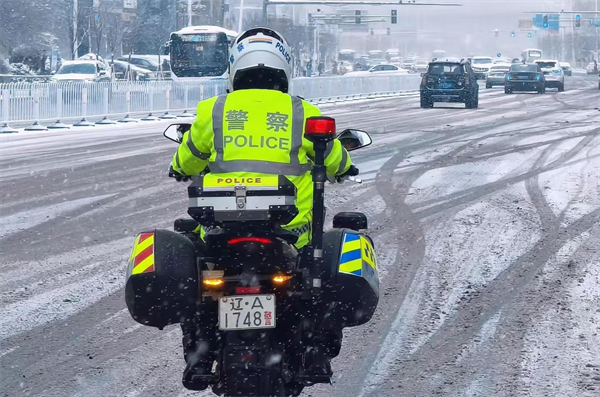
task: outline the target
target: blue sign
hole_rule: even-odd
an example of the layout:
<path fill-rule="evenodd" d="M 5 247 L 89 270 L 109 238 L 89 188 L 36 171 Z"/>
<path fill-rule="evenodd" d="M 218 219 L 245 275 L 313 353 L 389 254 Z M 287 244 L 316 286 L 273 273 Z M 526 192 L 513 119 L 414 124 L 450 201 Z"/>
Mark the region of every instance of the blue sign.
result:
<path fill-rule="evenodd" d="M 543 22 L 543 15 L 541 14 L 536 14 L 533 18 L 533 26 L 535 27 L 542 28 Z"/>
<path fill-rule="evenodd" d="M 503 55 L 501 53 L 497 53 L 497 57 L 499 58 Z"/>
<path fill-rule="evenodd" d="M 548 30 L 558 32 L 559 30 L 559 14 L 550 14 L 549 17 L 549 25 Z"/>

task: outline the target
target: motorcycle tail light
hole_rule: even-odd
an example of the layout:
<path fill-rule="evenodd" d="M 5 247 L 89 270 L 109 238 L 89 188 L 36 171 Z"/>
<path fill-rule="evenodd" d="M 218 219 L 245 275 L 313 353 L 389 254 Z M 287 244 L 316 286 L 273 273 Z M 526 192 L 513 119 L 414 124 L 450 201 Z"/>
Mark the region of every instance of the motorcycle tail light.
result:
<path fill-rule="evenodd" d="M 252 242 L 262 244 L 271 244 L 272 240 L 268 238 L 254 237 L 237 237 L 239 238 L 234 238 L 229 240 L 227 244 L 232 245 L 243 243 L 250 243 Z"/>
<path fill-rule="evenodd" d="M 305 135 L 309 136 L 324 137 L 329 137 L 334 138 L 336 131 L 336 126 L 335 119 L 328 117 L 311 117 L 306 120 L 305 129 Z"/>
<path fill-rule="evenodd" d="M 290 275 L 274 275 L 272 279 L 273 283 L 278 284 L 283 284 L 290 280 L 293 277 Z"/>
<path fill-rule="evenodd" d="M 259 286 L 255 286 L 253 287 L 236 287 L 236 290 L 235 290 L 237 294 L 259 294 L 261 291 L 261 287 Z"/>

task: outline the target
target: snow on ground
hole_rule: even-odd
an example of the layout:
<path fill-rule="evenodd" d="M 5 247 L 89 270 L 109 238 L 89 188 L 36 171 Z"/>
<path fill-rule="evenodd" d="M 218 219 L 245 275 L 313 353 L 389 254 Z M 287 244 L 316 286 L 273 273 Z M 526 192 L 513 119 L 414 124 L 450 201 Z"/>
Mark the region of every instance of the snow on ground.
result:
<path fill-rule="evenodd" d="M 597 225 L 593 231 L 582 235 L 563 247 L 549 262 L 538 283 L 540 289 L 549 288 L 553 291 L 548 297 L 543 311 L 539 312 L 526 336 L 526 346 L 521 364 L 527 376 L 523 380 L 522 389 L 528 391 L 523 396 L 534 397 L 552 395 L 591 397 L 597 396 L 600 391 L 600 347 L 596 342 L 600 333 L 600 253 L 597 242 L 600 235 L 600 229 Z M 582 260 L 590 251 L 595 253 L 593 261 Z"/>
<path fill-rule="evenodd" d="M 407 297 L 400 308 L 397 316 L 383 345 L 388 347 L 381 350 L 368 377 L 363 394 L 369 392 L 380 385 L 388 374 L 393 362 L 408 356 L 426 342 L 435 330 L 441 326 L 445 319 L 452 315 L 458 303 L 469 296 L 472 292 L 492 281 L 495 277 L 528 249 L 539 238 L 536 232 L 537 223 L 515 218 L 513 214 L 496 205 L 486 202 L 480 202 L 447 218 L 442 216 L 436 217 L 427 222 L 433 226 L 426 233 L 426 254 L 415 278 L 417 282 L 412 285 Z M 523 211 L 536 211 L 527 203 L 522 203 Z M 489 199 L 505 201 L 502 197 L 505 193 L 501 193 Z"/>
<path fill-rule="evenodd" d="M 0 218 L 0 224 L 2 224 L 2 229 L 0 229 L 0 239 L 23 230 L 29 229 L 60 216 L 64 214 L 110 197 L 114 196 L 113 193 L 108 195 L 94 196 L 70 201 L 33 210 L 24 211 Z"/>

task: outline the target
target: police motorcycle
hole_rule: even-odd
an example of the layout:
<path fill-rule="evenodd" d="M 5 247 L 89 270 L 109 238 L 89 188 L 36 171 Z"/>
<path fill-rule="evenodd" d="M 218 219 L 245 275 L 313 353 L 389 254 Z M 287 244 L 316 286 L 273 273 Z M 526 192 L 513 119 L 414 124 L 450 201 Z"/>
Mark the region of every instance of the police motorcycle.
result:
<path fill-rule="evenodd" d="M 173 231 L 160 229 L 145 231 L 137 235 L 128 263 L 125 296 L 130 315 L 140 324 L 160 328 L 194 319 L 202 331 L 213 362 L 212 371 L 201 379 L 216 395 L 235 396 L 298 396 L 305 386 L 331 382 L 331 371 L 321 374 L 309 373 L 310 353 L 320 336 L 332 329 L 362 325 L 371 319 L 379 300 L 379 284 L 373 240 L 362 231 L 367 228 L 367 219 L 363 213 L 345 212 L 334 215 L 333 228 L 324 233 L 324 188 L 327 178 L 324 160 L 327 143 L 335 137 L 335 120 L 327 117 L 314 117 L 307 120 L 304 136 L 314 143 L 315 157 L 312 172 L 314 188 L 311 244 L 298 252 L 294 246 L 298 235 L 280 228 L 296 217 L 295 186 L 282 176 L 247 178 L 225 178 L 208 174 L 193 177 L 188 190 L 190 219 L 176 219 Z M 346 129 L 337 137 L 349 151 L 370 145 L 371 139 L 366 132 Z M 173 124 L 165 132 L 165 137 L 179 143 L 183 140 L 181 132 L 190 129 L 189 125 Z M 206 232 L 201 242 L 196 231 L 200 224 Z"/>

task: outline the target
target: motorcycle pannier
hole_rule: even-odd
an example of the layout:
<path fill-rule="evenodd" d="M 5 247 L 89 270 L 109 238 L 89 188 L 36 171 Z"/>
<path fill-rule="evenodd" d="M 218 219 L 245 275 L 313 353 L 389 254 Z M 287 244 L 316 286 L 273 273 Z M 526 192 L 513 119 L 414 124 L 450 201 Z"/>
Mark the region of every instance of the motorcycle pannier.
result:
<path fill-rule="evenodd" d="M 372 241 L 368 236 L 350 229 L 335 229 L 324 233 L 324 259 L 327 271 L 325 275 L 327 286 L 324 290 L 326 294 L 326 299 L 332 309 L 330 315 L 332 320 L 346 327 L 361 325 L 369 321 L 373 315 L 378 303 L 379 295 L 379 282 L 376 264 L 376 258 Z"/>
<path fill-rule="evenodd" d="M 187 313 L 193 312 L 196 304 L 198 293 L 198 278 L 196 266 L 196 254 L 194 244 L 187 238 L 177 233 L 167 230 L 154 230 L 147 232 L 143 232 L 137 235 L 128 263 L 125 295 L 126 303 L 131 316 L 138 322 L 145 325 L 162 328 L 167 325 L 181 322 Z"/>

